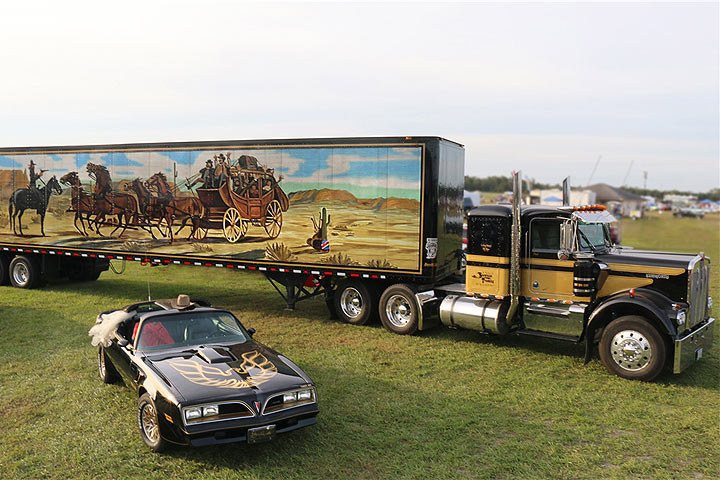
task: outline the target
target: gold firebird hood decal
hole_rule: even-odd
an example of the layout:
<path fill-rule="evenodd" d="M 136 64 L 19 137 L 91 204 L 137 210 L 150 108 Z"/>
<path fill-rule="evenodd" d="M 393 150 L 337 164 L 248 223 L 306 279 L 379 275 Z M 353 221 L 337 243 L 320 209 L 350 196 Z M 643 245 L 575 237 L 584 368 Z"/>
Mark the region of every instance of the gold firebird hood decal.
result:
<path fill-rule="evenodd" d="M 277 374 L 277 367 L 263 355 L 255 350 L 242 354 L 243 363 L 238 367 L 233 367 L 227 370 L 202 364 L 194 359 L 186 360 L 175 360 L 169 364 L 179 372 L 189 381 L 196 384 L 210 387 L 240 389 L 256 387 L 266 382 Z M 234 373 L 238 374 L 243 378 L 233 378 Z"/>

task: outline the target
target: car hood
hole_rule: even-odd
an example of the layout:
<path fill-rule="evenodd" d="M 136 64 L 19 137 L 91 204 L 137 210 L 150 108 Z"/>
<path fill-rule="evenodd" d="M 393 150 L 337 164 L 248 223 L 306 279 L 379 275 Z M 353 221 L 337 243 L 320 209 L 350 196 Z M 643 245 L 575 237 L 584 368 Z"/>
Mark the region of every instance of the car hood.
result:
<path fill-rule="evenodd" d="M 310 384 L 310 379 L 293 362 L 269 348 L 254 341 L 250 341 L 238 344 L 196 347 L 180 351 L 160 352 L 145 356 L 144 361 L 174 392 L 183 403 L 188 404 L 243 398 L 252 401 L 264 399 L 270 394 Z"/>

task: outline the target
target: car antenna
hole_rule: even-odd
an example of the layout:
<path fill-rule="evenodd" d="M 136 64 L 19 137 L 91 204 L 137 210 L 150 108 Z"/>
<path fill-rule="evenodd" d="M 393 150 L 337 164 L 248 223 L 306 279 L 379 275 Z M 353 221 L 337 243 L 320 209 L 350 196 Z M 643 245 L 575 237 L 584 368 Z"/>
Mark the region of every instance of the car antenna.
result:
<path fill-rule="evenodd" d="M 151 295 L 150 284 L 150 270 L 148 267 L 146 276 L 147 284 L 147 290 L 148 296 L 147 301 L 152 301 Z M 146 244 L 146 258 L 149 258 L 148 250 Z M 152 264 L 147 265 L 152 267 Z"/>

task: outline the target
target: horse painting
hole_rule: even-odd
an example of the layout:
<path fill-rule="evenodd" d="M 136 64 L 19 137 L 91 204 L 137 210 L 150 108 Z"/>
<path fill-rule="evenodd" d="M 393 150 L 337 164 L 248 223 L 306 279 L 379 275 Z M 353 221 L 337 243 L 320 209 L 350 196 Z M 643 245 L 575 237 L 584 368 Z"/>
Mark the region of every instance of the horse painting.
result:
<path fill-rule="evenodd" d="M 49 180 L 45 186 L 37 189 L 25 188 L 21 188 L 14 191 L 9 200 L 9 212 L 10 222 L 13 233 L 17 236 L 19 231 L 19 236 L 24 236 L 21 220 L 25 210 L 34 209 L 41 218 L 41 234 L 45 237 L 44 226 L 44 221 L 46 212 L 50 197 L 53 193 L 62 194 L 62 188 L 54 175 Z"/>

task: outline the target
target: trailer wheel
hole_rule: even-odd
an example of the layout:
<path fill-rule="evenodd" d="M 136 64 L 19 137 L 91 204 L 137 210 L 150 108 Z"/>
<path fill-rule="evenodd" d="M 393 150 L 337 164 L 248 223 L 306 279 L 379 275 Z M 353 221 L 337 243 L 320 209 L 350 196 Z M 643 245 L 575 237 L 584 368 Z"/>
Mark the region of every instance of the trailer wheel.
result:
<path fill-rule="evenodd" d="M 344 280 L 339 283 L 333 297 L 335 311 L 339 319 L 347 323 L 355 325 L 366 325 L 370 320 L 375 310 L 376 301 L 370 289 L 367 285 L 360 281 L 352 280 Z"/>
<path fill-rule="evenodd" d="M 599 346 L 600 358 L 608 371 L 623 378 L 636 380 L 651 381 L 663 370 L 666 358 L 666 346 L 661 335 L 643 316 L 624 316 L 613 321 L 604 329 Z"/>
<path fill-rule="evenodd" d="M 380 301 L 379 311 L 381 320 L 384 327 L 389 331 L 397 334 L 408 335 L 415 333 L 418 328 L 419 313 L 415 297 L 415 293 L 408 285 L 402 284 L 398 284 L 388 287 L 382 295 Z"/>
<path fill-rule="evenodd" d="M 9 282 L 9 260 L 6 255 L 0 254 L 0 285 L 7 285 Z"/>
<path fill-rule="evenodd" d="M 24 256 L 17 256 L 9 263 L 9 278 L 12 285 L 17 288 L 23 288 L 28 289 L 33 288 L 39 284 L 40 270 L 36 262 L 33 258 Z"/>

